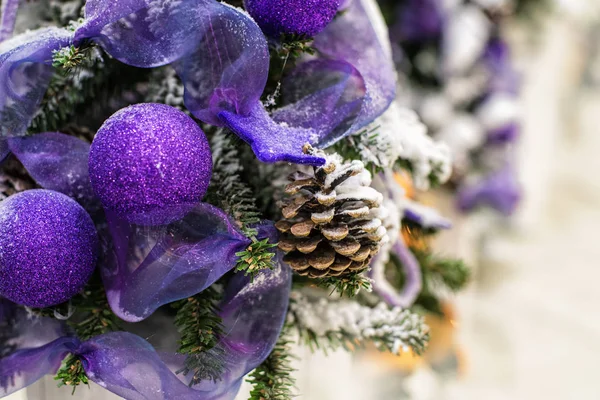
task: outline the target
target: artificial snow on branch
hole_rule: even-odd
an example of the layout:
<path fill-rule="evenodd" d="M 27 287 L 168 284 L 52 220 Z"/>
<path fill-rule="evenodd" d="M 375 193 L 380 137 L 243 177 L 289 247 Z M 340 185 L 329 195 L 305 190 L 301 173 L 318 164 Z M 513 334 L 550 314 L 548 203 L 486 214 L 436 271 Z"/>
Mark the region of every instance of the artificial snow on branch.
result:
<path fill-rule="evenodd" d="M 387 351 L 398 354 L 411 350 L 417 354 L 421 354 L 425 348 L 429 339 L 428 327 L 425 325 L 423 317 L 409 310 L 396 307 L 391 308 L 382 302 L 373 308 L 362 305 L 355 301 L 343 300 L 321 297 L 312 297 L 300 291 L 295 291 L 291 293 L 290 314 L 290 319 L 299 332 L 301 338 L 312 348 L 336 348 L 341 347 L 351 350 L 372 342 L 380 351 Z"/>

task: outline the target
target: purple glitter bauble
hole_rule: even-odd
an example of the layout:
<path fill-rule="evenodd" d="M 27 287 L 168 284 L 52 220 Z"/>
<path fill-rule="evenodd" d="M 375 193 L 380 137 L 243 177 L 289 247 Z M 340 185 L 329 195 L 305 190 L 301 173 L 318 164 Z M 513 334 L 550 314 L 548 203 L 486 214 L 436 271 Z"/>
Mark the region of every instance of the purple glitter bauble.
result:
<path fill-rule="evenodd" d="M 342 0 L 245 0 L 245 7 L 248 12 L 267 35 L 274 37 L 278 37 L 282 34 L 293 34 L 307 37 L 311 37 L 322 31 L 334 18 Z"/>
<path fill-rule="evenodd" d="M 105 208 L 131 223 L 142 225 L 159 225 L 169 223 L 182 217 L 200 201 L 206 192 L 212 174 L 212 157 L 207 139 L 200 127 L 186 114 L 172 107 L 161 104 L 138 104 L 123 109 L 112 115 L 100 128 L 91 145 L 89 161 L 89 172 L 93 189 Z"/>
<path fill-rule="evenodd" d="M 98 254 L 98 237 L 92 220 L 85 210 L 75 201 L 66 195 L 53 191 L 40 189 L 22 192 L 9 197 L 0 203 L 0 295 L 16 303 L 31 307 L 43 308 L 65 302 L 82 289 L 94 270 Z"/>

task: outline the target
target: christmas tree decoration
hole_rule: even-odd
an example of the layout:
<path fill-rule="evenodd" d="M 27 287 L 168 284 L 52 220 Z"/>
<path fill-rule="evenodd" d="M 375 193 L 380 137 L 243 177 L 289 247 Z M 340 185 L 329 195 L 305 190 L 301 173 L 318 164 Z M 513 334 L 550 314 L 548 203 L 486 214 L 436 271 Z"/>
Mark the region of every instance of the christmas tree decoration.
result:
<path fill-rule="evenodd" d="M 245 0 L 244 3 L 246 9 L 253 18 L 267 35 L 278 38 L 282 35 L 296 35 L 302 37 L 312 37 L 321 32 L 333 19 L 337 12 L 341 2 L 340 0 L 250 0 Z"/>
<path fill-rule="evenodd" d="M 90 177 L 93 189 L 105 208 L 131 223 L 146 225 L 155 225 L 166 224 L 182 217 L 194 207 L 203 197 L 210 181 L 212 166 L 210 149 L 206 137 L 198 125 L 189 117 L 177 109 L 162 104 L 138 104 L 124 109 L 111 116 L 99 130 L 91 146 L 89 162 Z"/>
<path fill-rule="evenodd" d="M 289 177 L 291 182 L 286 188 L 286 194 L 293 196 L 282 203 L 282 214 L 284 218 L 275 225 L 282 234 L 278 247 L 288 254 L 284 259 L 297 273 L 311 278 L 338 277 L 366 270 L 372 257 L 378 252 L 381 244 L 387 240 L 386 230 L 382 225 L 381 219 L 386 215 L 386 210 L 380 206 L 384 196 L 369 186 L 371 181 L 370 173 L 364 169 L 363 163 L 359 161 L 344 164 L 339 156 L 332 155 L 323 167 L 314 167 L 312 174 L 297 172 Z M 319 152 L 310 147 L 306 147 L 305 152 Z"/>
<path fill-rule="evenodd" d="M 422 316 L 398 307 L 391 308 L 384 303 L 379 303 L 374 307 L 363 306 L 358 303 L 344 300 L 338 301 L 328 301 L 324 298 L 315 297 L 296 291 L 291 296 L 290 314 L 299 327 L 301 337 L 308 342 L 309 346 L 318 348 L 325 347 L 321 342 L 327 342 L 332 348 L 362 345 L 367 342 L 371 342 L 382 351 L 386 351 L 395 355 L 411 350 L 416 354 L 420 354 L 424 351 L 428 338 L 428 328 L 425 324 Z"/>
<path fill-rule="evenodd" d="M 405 89 L 408 76 L 396 72 L 392 49 L 385 22 L 375 0 L 282 1 L 270 0 L 184 0 L 178 1 L 80 0 L 52 6 L 17 24 L 14 38 L 0 42 L 0 187 L 4 199 L 0 207 L 0 278 L 0 397 L 20 389 L 51 373 L 59 384 L 83 390 L 90 381 L 126 399 L 234 399 L 244 379 L 252 385 L 250 400 L 289 400 L 298 392 L 294 385 L 294 343 L 324 350 L 339 348 L 353 352 L 375 347 L 396 357 L 422 353 L 430 337 L 419 311 L 442 312 L 439 289 L 454 291 L 465 285 L 469 274 L 463 263 L 432 254 L 431 237 L 452 224 L 435 210 L 420 203 L 421 192 L 445 183 L 452 175 L 452 147 L 428 135 L 453 126 L 443 118 L 447 113 L 413 111 L 396 88 Z M 439 62 L 454 71 L 466 59 L 473 59 L 493 75 L 469 116 L 498 143 L 507 144 L 517 135 L 509 99 L 515 87 L 504 46 L 494 41 L 455 56 L 439 51 Z M 433 41 L 451 50 L 456 46 L 439 38 L 449 27 L 446 13 L 429 14 L 436 1 L 404 17 L 400 36 L 418 45 L 420 40 Z M 489 200 L 502 178 L 464 196 L 469 207 Z M 3 0 L 0 35 L 11 36 L 16 1 Z M 462 124 L 466 144 L 480 143 L 468 122 Z M 452 90 L 458 100 L 480 92 Z M 93 274 L 97 249 L 102 258 Z M 393 178 L 402 176 L 406 192 Z M 474 49 L 484 53 L 473 58 Z"/>
<path fill-rule="evenodd" d="M 96 265 L 98 253 L 98 240 L 95 228 L 90 217 L 81 206 L 65 195 L 47 190 L 30 190 L 13 195 L 0 203 L 0 295 L 14 302 L 31 307 L 47 307 L 64 302 L 81 290 L 89 278 Z"/>
<path fill-rule="evenodd" d="M 520 197 L 516 176 L 504 179 L 507 186 L 502 189 L 494 184 L 500 175 L 514 174 L 514 149 L 520 132 L 518 95 L 521 80 L 511 64 L 509 47 L 503 36 L 499 25 L 511 9 L 510 1 L 457 1 L 447 5 L 439 1 L 422 2 L 409 0 L 398 2 L 380 0 L 388 11 L 391 38 L 394 42 L 398 70 L 406 84 L 400 99 L 416 110 L 426 125 L 431 136 L 447 145 L 453 160 L 452 182 L 457 189 L 456 202 L 461 211 L 468 212 L 479 206 L 488 206 L 508 217 L 516 208 Z M 485 186 L 486 194 L 477 196 L 477 201 L 472 200 L 473 192 Z"/>

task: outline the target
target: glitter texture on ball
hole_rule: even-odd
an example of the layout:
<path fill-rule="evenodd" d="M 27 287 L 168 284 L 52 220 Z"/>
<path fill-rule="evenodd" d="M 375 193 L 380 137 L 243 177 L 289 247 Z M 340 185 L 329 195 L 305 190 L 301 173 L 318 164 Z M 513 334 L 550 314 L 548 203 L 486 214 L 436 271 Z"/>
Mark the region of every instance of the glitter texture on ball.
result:
<path fill-rule="evenodd" d="M 248 12 L 267 35 L 278 38 L 282 34 L 298 35 L 306 37 L 311 37 L 322 31 L 334 18 L 340 5 L 341 0 L 245 0 L 245 7 Z"/>
<path fill-rule="evenodd" d="M 84 287 L 95 267 L 98 255 L 98 239 L 95 227 L 90 216 L 77 202 L 65 195 L 54 191 L 40 189 L 22 192 L 9 197 L 0 203 L 0 295 L 16 303 L 31 307 L 39 308 L 51 306 L 67 301 Z"/>
<path fill-rule="evenodd" d="M 93 141 L 90 152 L 89 165 L 90 178 L 94 192 L 100 199 L 105 209 L 134 224 L 145 225 L 156 225 L 167 224 L 181 218 L 201 200 L 206 192 L 212 172 L 212 158 L 208 141 L 200 127 L 186 114 L 168 105 L 147 103 L 130 106 L 115 113 L 102 125 Z"/>

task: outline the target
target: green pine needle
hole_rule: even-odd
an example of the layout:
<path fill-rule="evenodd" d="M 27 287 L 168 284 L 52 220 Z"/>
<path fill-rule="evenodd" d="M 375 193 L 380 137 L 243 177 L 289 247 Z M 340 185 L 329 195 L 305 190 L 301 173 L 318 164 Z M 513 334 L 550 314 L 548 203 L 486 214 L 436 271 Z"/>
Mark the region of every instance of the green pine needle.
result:
<path fill-rule="evenodd" d="M 218 206 L 234 218 L 244 233 L 252 242 L 247 249 L 236 254 L 239 258 L 235 270 L 250 275 L 254 278 L 261 270 L 273 268 L 273 259 L 275 254 L 272 250 L 277 244 L 268 244 L 268 239 L 258 240 L 258 231 L 255 227 L 261 220 L 261 215 L 256 204 L 256 198 L 251 188 L 242 178 L 243 168 L 240 162 L 240 155 L 236 146 L 235 137 L 223 129 L 219 129 L 214 134 L 211 147 L 213 151 L 213 175 L 207 198 L 209 202 Z"/>
<path fill-rule="evenodd" d="M 290 326 L 286 325 L 283 329 L 279 339 L 273 350 L 264 362 L 251 372 L 247 381 L 254 386 L 250 393 L 250 400 L 289 400 L 294 397 L 293 390 L 295 386 L 295 381 L 292 375 L 294 371 L 291 365 L 293 357 L 291 353 L 291 346 L 292 342 L 289 338 Z"/>
<path fill-rule="evenodd" d="M 331 277 L 315 280 L 318 286 L 330 289 L 332 295 L 335 291 L 342 296 L 355 297 L 361 290 L 372 291 L 372 283 L 370 279 L 362 273 L 353 273 L 348 275 L 339 277 Z"/>
<path fill-rule="evenodd" d="M 247 275 L 251 275 L 253 277 L 260 271 L 264 269 L 273 269 L 273 258 L 276 254 L 268 251 L 278 245 L 269 243 L 267 238 L 263 240 L 254 242 L 245 250 L 235 254 L 239 257 L 235 271 L 238 272 L 243 272 Z"/>
<path fill-rule="evenodd" d="M 421 266 L 424 278 L 431 287 L 432 284 L 445 287 L 453 292 L 457 292 L 464 288 L 469 281 L 471 275 L 471 271 L 462 260 L 458 259 L 444 258 L 425 251 L 412 249 Z"/>
<path fill-rule="evenodd" d="M 54 51 L 52 53 L 52 65 L 56 68 L 61 68 L 68 73 L 77 67 L 83 64 L 85 60 L 89 59 L 93 46 L 85 45 L 78 47 L 71 45 Z"/>
<path fill-rule="evenodd" d="M 378 149 L 379 126 L 368 127 L 333 144 L 333 150 L 341 156 L 345 160 L 361 160 L 367 170 L 374 174 L 382 171 L 385 165 L 377 156 L 380 149 Z"/>
<path fill-rule="evenodd" d="M 177 372 L 186 376 L 191 373 L 192 377 L 190 386 L 205 380 L 219 381 L 225 368 L 222 362 L 223 350 L 216 347 L 224 332 L 222 321 L 218 314 L 217 304 L 221 297 L 221 293 L 215 288 L 211 286 L 193 297 L 172 304 L 177 309 L 175 320 L 175 324 L 181 334 L 178 352 L 186 355 L 184 367 Z"/>
<path fill-rule="evenodd" d="M 86 374 L 81 361 L 79 357 L 69 354 L 63 361 L 61 366 L 53 380 L 59 381 L 58 386 L 73 386 L 72 394 L 74 394 L 79 385 L 84 384 L 89 386 L 89 380 Z"/>
<path fill-rule="evenodd" d="M 120 330 L 120 320 L 111 310 L 100 276 L 95 274 L 90 280 L 82 292 L 72 298 L 69 302 L 48 308 L 31 310 L 37 315 L 48 317 L 55 317 L 67 318 L 66 322 L 80 340 L 84 341 L 96 336 L 109 332 Z M 78 356 L 69 354 L 63 362 L 55 377 L 59 381 L 59 386 L 68 385 L 73 386 L 73 393 L 79 384 L 88 384 L 88 379 Z"/>

